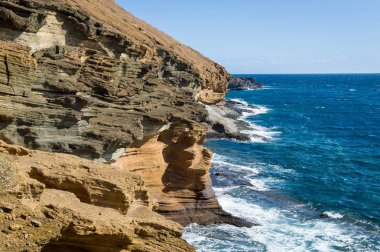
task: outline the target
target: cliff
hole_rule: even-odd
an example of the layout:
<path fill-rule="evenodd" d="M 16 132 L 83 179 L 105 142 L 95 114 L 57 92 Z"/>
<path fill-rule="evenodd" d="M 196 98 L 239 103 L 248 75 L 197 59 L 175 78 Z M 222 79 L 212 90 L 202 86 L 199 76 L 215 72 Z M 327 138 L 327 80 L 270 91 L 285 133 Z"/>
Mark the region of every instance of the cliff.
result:
<path fill-rule="evenodd" d="M 148 191 L 140 177 L 131 173 L 119 170 L 105 164 L 87 160 L 70 155 L 29 150 L 19 146 L 10 145 L 0 141 L 0 216 L 1 236 L 0 251 L 153 251 L 193 251 L 194 249 L 180 238 L 182 227 L 177 223 L 167 220 L 162 216 L 152 211 L 152 203 L 148 195 Z"/>
<path fill-rule="evenodd" d="M 109 0 L 0 0 L 0 140 L 3 140 L 0 161 L 7 180 L 0 181 L 4 187 L 9 179 L 15 182 L 10 191 L 5 190 L 0 200 L 13 202 L 17 207 L 14 214 L 4 216 L 13 220 L 22 212 L 39 215 L 38 223 L 51 222 L 40 235 L 37 231 L 31 243 L 34 249 L 66 247 L 96 251 L 109 251 L 110 247 L 142 251 L 193 250 L 190 246 L 180 239 L 181 226 L 165 219 L 153 211 L 184 225 L 194 222 L 203 224 L 216 223 L 228 223 L 238 225 L 250 225 L 223 212 L 218 204 L 211 186 L 209 171 L 212 152 L 202 147 L 205 137 L 205 121 L 207 114 L 204 104 L 214 104 L 222 101 L 227 89 L 228 73 L 220 66 L 128 13 Z M 4 231 L 0 234 L 5 242 L 10 234 L 18 245 L 21 234 L 19 228 L 9 227 L 6 221 L 1 226 Z M 95 240 L 108 240 L 103 247 L 94 247 Z M 56 218 L 52 219 L 45 212 L 46 208 L 54 210 Z M 24 178 L 27 182 L 19 181 L 18 176 Z M 143 244 L 144 239 L 152 241 Z M 20 223 L 30 220 L 23 218 Z"/>
<path fill-rule="evenodd" d="M 8 98 L 2 106 L 13 114 L 2 112 L 2 138 L 15 143 L 38 149 L 59 151 L 91 158 L 106 158 L 118 149 L 127 146 L 137 140 L 142 140 L 144 135 L 156 133 L 159 128 L 174 120 L 190 122 L 201 122 L 205 115 L 204 107 L 194 101 L 212 103 L 221 100 L 226 92 L 227 74 L 224 69 L 187 47 L 181 44 L 127 13 L 110 1 L 10 1 L 0 1 L 1 24 L 0 29 L 1 48 L 0 59 L 0 92 Z"/>

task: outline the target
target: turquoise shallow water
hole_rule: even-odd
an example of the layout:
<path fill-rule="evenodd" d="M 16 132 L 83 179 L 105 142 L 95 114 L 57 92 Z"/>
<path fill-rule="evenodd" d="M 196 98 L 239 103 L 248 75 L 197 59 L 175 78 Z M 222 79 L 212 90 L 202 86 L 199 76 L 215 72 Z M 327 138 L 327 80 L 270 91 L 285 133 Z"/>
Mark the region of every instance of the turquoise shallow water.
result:
<path fill-rule="evenodd" d="M 225 225 L 206 227 L 191 225 L 185 231 L 184 238 L 198 247 L 200 251 L 380 251 L 380 74 L 364 75 L 354 75 L 254 75 L 260 83 L 264 84 L 264 89 L 251 91 L 231 91 L 227 98 L 240 100 L 257 107 L 252 113 L 244 115 L 244 119 L 252 123 L 251 142 L 243 142 L 228 140 L 216 140 L 208 141 L 207 146 L 216 153 L 213 160 L 212 174 L 223 172 L 223 176 L 213 176 L 213 185 L 223 208 L 229 212 L 262 225 L 251 228 L 238 228 Z"/>

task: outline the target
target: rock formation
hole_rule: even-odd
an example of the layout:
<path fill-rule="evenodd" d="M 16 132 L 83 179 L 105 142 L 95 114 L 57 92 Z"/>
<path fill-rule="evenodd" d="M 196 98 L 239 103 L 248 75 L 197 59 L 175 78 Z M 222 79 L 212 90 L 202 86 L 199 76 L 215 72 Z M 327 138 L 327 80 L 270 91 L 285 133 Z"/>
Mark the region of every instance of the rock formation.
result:
<path fill-rule="evenodd" d="M 262 88 L 262 84 L 258 83 L 255 78 L 251 77 L 231 77 L 228 85 L 228 89 L 233 90 L 252 90 Z"/>
<path fill-rule="evenodd" d="M 210 103 L 221 101 L 226 91 L 227 74 L 224 69 L 189 48 L 182 45 L 143 22 L 138 20 L 109 1 L 94 0 L 90 1 L 13 1 L 0 1 L 0 37 L 1 41 L 0 64 L 0 91 L 3 95 L 1 118 L 1 138 L 13 143 L 27 146 L 34 149 L 50 150 L 74 154 L 89 158 L 106 158 L 119 148 L 123 148 L 137 140 L 142 140 L 144 135 L 156 132 L 164 125 L 174 120 L 193 121 L 201 121 L 205 116 L 204 108 L 194 100 Z"/>
<path fill-rule="evenodd" d="M 195 222 L 203 224 L 214 223 L 227 223 L 239 225 L 251 225 L 222 212 L 212 190 L 209 174 L 211 152 L 202 146 L 205 136 L 205 125 L 207 114 L 204 104 L 211 105 L 222 101 L 227 90 L 228 74 L 222 67 L 126 12 L 111 0 L 0 0 L 0 130 L 2 171 L 5 175 L 2 186 L 8 186 L 0 198 L 0 202 L 11 202 L 16 210 L 4 214 L 1 225 L 8 242 L 1 248 L 20 250 L 29 246 L 32 250 L 79 249 L 93 251 L 185 251 L 194 249 L 179 238 L 182 227 L 150 211 L 153 210 L 183 225 Z M 19 226 L 8 226 L 12 224 L 24 226 L 29 223 L 24 234 L 19 232 Z M 23 234 L 33 237 L 24 243 Z M 99 239 L 105 242 L 99 245 Z M 42 225 L 39 229 L 31 228 Z"/>
<path fill-rule="evenodd" d="M 191 251 L 195 249 L 180 238 L 182 227 L 177 223 L 167 220 L 162 216 L 152 211 L 153 204 L 148 195 L 147 190 L 142 179 L 136 175 L 101 163 L 87 160 L 71 155 L 28 150 L 22 147 L 9 145 L 0 140 L 0 217 L 1 237 L 0 251 L 156 251 Z"/>
<path fill-rule="evenodd" d="M 241 219 L 236 218 L 221 210 L 211 186 L 211 182 L 209 171 L 211 164 L 212 153 L 207 149 L 201 146 L 205 139 L 206 133 L 204 127 L 198 127 L 193 125 L 188 128 L 183 129 L 181 124 L 171 124 L 168 128 L 156 135 L 149 137 L 127 149 L 126 153 L 116 161 L 113 165 L 123 170 L 130 171 L 141 176 L 144 180 L 151 196 L 155 203 L 155 211 L 162 214 L 168 218 L 184 225 L 192 223 L 211 224 L 215 224 L 226 223 L 238 226 L 251 226 L 251 224 Z"/>

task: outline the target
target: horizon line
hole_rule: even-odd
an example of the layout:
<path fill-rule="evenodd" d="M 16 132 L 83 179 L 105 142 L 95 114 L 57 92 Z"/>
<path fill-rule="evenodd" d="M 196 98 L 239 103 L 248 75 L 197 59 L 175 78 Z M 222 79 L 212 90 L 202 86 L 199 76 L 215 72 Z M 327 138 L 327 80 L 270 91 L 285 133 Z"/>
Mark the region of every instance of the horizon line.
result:
<path fill-rule="evenodd" d="M 376 73 L 364 72 L 358 72 L 356 73 L 230 73 L 230 75 L 339 75 L 348 74 L 355 75 L 366 74 L 371 75 L 376 74 L 380 74 L 380 72 Z"/>

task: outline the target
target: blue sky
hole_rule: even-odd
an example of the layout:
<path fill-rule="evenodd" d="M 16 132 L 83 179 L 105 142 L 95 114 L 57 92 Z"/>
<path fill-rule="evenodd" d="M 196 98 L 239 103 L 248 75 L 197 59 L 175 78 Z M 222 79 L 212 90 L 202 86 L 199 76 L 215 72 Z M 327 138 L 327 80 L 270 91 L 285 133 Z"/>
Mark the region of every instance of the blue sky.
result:
<path fill-rule="evenodd" d="M 146 21 L 183 43 L 193 48 L 226 67 L 230 73 L 374 73 L 380 73 L 380 0 L 193 0 L 189 1 L 181 0 L 116 0 L 117 3 L 136 16 Z"/>

